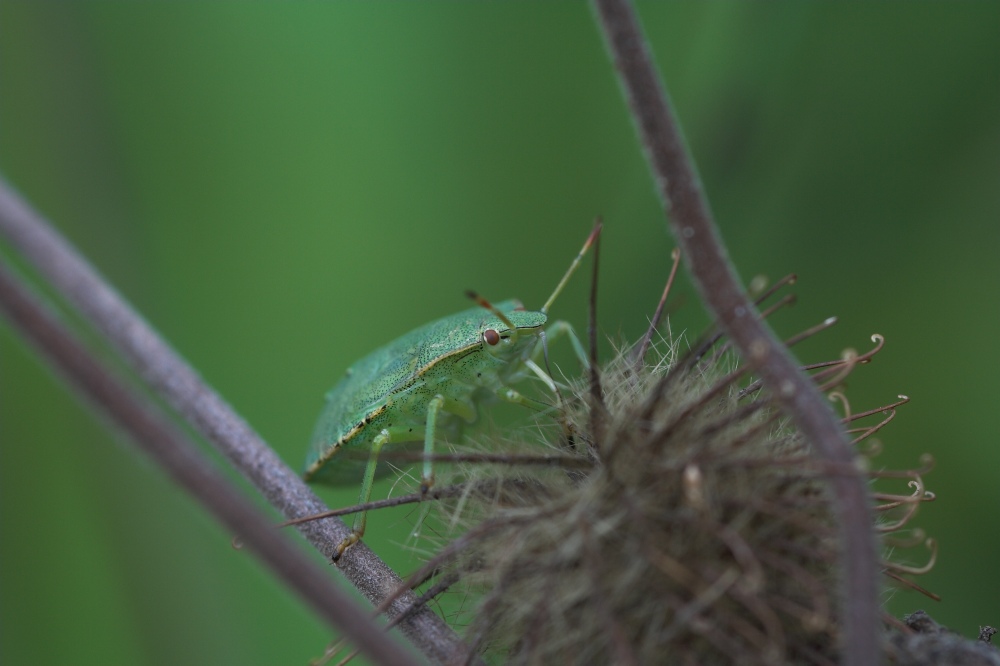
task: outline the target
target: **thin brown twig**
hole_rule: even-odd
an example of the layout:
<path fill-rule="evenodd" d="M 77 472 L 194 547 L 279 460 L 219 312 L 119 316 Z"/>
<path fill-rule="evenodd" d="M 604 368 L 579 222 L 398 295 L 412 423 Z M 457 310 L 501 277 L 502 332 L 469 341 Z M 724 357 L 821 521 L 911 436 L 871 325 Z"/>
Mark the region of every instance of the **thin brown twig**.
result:
<path fill-rule="evenodd" d="M 716 315 L 749 364 L 754 365 L 772 388 L 777 401 L 816 450 L 816 455 L 832 463 L 851 464 L 854 454 L 831 409 L 756 312 L 737 280 L 715 226 L 709 207 L 666 94 L 662 87 L 635 13 L 628 0 L 594 0 L 596 13 L 638 129 L 645 153 L 654 173 L 665 211 L 704 301 Z M 843 546 L 840 619 L 843 630 L 842 659 L 847 664 L 875 666 L 879 659 L 877 579 L 876 552 L 865 479 L 860 470 L 852 475 L 839 475 L 830 479 L 838 499 L 836 506 Z"/>

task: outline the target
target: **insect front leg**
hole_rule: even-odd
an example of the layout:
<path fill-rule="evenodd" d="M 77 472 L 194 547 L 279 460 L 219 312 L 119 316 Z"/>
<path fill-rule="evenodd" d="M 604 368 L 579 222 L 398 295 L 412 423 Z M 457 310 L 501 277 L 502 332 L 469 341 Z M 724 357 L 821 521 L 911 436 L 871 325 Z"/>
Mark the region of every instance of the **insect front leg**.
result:
<path fill-rule="evenodd" d="M 590 365 L 589 358 L 580 340 L 572 326 L 566 321 L 561 320 L 550 323 L 543 333 L 544 337 L 540 337 L 531 354 L 531 359 L 537 363 L 544 351 L 547 342 L 553 342 L 562 337 L 567 337 L 572 345 L 573 349 L 579 360 L 583 369 L 589 369 Z"/>
<path fill-rule="evenodd" d="M 558 385 L 547 369 L 548 365 L 548 360 L 546 355 L 546 369 L 542 368 L 538 363 L 539 358 L 547 354 L 547 345 L 549 341 L 554 341 L 561 337 L 568 337 L 583 369 L 587 371 L 590 367 L 589 358 L 584 350 L 583 346 L 571 325 L 565 321 L 556 321 L 549 325 L 532 347 L 530 353 L 523 360 L 524 366 L 542 380 L 554 395 L 557 401 L 557 405 L 561 410 L 562 400 Z M 506 397 L 501 390 L 500 397 L 505 400 L 525 405 L 525 398 L 516 394 L 511 397 Z M 510 378 L 515 381 L 521 378 L 521 372 Z M 552 335 L 546 336 L 546 332 Z"/>
<path fill-rule="evenodd" d="M 503 401 L 520 405 L 539 412 L 543 412 L 552 409 L 553 406 L 542 401 L 530 398 L 511 388 L 507 387 L 503 387 L 497 390 L 497 396 Z"/>
<path fill-rule="evenodd" d="M 571 448 L 575 448 L 574 444 L 575 434 L 572 425 L 566 420 L 563 407 L 563 399 L 557 383 L 547 370 L 538 365 L 538 361 L 542 356 L 547 354 L 547 343 L 563 337 L 568 338 L 576 355 L 585 371 L 590 369 L 590 360 L 580 340 L 572 326 L 566 321 L 559 320 L 551 323 L 542 333 L 533 348 L 529 357 L 524 360 L 524 365 L 538 376 L 549 388 L 555 396 L 557 413 L 556 418 L 562 429 L 567 442 Z M 503 398 L 509 401 L 525 403 L 529 399 L 519 396 L 515 398 Z M 548 360 L 546 355 L 545 362 L 548 367 Z"/>

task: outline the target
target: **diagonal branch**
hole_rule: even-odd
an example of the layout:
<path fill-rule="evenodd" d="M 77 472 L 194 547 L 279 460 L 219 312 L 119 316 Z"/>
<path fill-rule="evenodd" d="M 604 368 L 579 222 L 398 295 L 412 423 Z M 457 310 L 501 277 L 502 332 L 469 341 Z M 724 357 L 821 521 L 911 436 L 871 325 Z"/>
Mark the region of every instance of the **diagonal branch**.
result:
<path fill-rule="evenodd" d="M 95 328 L 145 382 L 228 459 L 287 520 L 327 510 L 321 501 L 232 408 L 220 397 L 203 380 L 59 234 L 11 188 L 6 181 L 0 177 L 0 234 Z M 449 662 L 467 654 L 467 649 L 455 633 L 431 610 L 424 608 L 407 616 L 400 624 L 401 630 L 419 650 L 435 662 Z M 361 542 L 346 552 L 338 567 L 356 588 L 376 606 L 403 583 L 399 577 Z M 298 525 L 298 529 L 323 555 L 330 556 L 350 532 L 341 520 L 324 520 Z M 409 593 L 398 598 L 386 612 L 390 619 L 405 612 L 416 599 Z"/>
<path fill-rule="evenodd" d="M 660 82 L 635 13 L 628 0 L 594 0 L 595 9 L 653 172 L 672 231 L 682 247 L 692 275 L 700 293 L 749 363 L 756 366 L 780 405 L 815 449 L 817 456 L 834 465 L 853 469 L 853 452 L 837 420 L 810 380 L 797 370 L 796 363 L 759 316 L 739 284 L 715 225 L 698 177 L 666 95 Z M 864 475 L 858 470 L 853 474 L 833 476 L 830 481 L 834 488 L 843 546 L 842 561 L 843 578 L 841 621 L 844 633 L 843 656 L 845 664 L 874 665 L 879 661 L 876 561 L 871 515 Z"/>
<path fill-rule="evenodd" d="M 244 541 L 268 566 L 336 629 L 344 631 L 361 650 L 381 664 L 417 664 L 396 640 L 388 638 L 356 602 L 337 589 L 324 571 L 273 527 L 265 517 L 224 478 L 213 470 L 201 452 L 146 399 L 139 398 L 119 379 L 98 361 L 12 272 L 0 263 L 0 308 L 45 358 L 104 413 L 131 435 L 133 441 L 164 469 L 178 485 L 183 487 Z"/>

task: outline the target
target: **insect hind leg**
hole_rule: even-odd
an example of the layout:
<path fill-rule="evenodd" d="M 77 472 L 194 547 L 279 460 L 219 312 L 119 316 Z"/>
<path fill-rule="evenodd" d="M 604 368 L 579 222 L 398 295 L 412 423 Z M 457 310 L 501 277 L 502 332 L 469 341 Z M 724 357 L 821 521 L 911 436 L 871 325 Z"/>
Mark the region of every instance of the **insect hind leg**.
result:
<path fill-rule="evenodd" d="M 548 361 L 548 344 L 564 337 L 568 338 L 583 370 L 590 370 L 590 360 L 580 340 L 571 324 L 563 320 L 554 321 L 543 331 L 533 349 L 529 358 L 525 359 L 525 366 L 534 372 L 549 388 L 555 397 L 557 414 L 556 419 L 562 429 L 568 448 L 575 449 L 576 436 L 572 424 L 566 419 L 563 397 L 558 384 L 552 376 Z M 546 368 L 542 369 L 538 364 L 539 358 L 544 358 Z"/>

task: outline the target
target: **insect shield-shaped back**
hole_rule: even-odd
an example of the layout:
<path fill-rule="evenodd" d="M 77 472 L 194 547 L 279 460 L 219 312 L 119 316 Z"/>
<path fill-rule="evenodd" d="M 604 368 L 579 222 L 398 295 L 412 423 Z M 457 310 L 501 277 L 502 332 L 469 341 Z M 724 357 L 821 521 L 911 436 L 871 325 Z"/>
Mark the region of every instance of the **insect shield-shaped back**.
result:
<path fill-rule="evenodd" d="M 412 394 L 432 389 L 452 394 L 460 401 L 467 401 L 477 387 L 495 388 L 518 367 L 516 361 L 529 352 L 547 318 L 544 313 L 524 311 L 519 301 L 510 299 L 495 306 L 508 322 L 478 306 L 424 325 L 378 349 L 354 364 L 326 397 L 326 404 L 315 428 L 304 474 L 307 481 L 337 485 L 355 483 L 361 480 L 373 439 L 383 428 L 413 422 L 412 439 L 390 443 L 388 451 L 422 440 L 425 415 L 414 409 Z M 455 429 L 446 416 L 439 424 L 445 434 Z M 390 469 L 389 464 L 381 464 L 375 476 L 384 476 Z M 490 345 L 488 338 L 495 338 L 497 343 Z"/>

